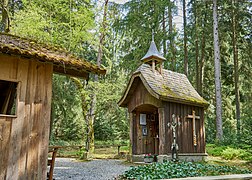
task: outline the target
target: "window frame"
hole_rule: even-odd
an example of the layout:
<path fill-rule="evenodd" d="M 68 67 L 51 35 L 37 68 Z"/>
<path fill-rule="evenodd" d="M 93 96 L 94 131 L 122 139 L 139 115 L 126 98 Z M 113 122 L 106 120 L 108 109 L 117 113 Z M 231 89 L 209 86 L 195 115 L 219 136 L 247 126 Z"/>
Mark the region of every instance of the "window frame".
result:
<path fill-rule="evenodd" d="M 15 113 L 14 115 L 6 114 L 4 114 L 0 113 L 0 117 L 8 117 L 17 118 L 18 114 L 17 115 L 18 111 L 18 105 L 19 97 L 20 87 L 21 81 L 19 81 L 15 79 L 8 79 L 0 77 L 0 80 L 5 81 L 6 81 L 10 82 L 15 83 L 17 84 L 16 91 L 16 98 L 15 107 L 16 105 Z"/>

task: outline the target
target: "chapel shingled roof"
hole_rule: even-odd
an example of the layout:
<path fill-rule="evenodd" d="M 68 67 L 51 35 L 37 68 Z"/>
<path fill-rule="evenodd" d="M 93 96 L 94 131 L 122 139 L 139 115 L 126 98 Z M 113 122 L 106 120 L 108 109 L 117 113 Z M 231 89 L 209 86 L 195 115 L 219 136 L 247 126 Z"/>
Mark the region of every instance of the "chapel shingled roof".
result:
<path fill-rule="evenodd" d="M 85 60 L 79 58 L 71 54 L 62 48 L 58 48 L 47 45 L 42 44 L 30 39 L 23 38 L 13 35 L 2 33 L 0 33 L 0 53 L 19 56 L 30 59 L 53 64 L 53 68 L 54 72 L 58 73 L 87 78 L 89 72 L 97 74 L 105 74 L 106 70 L 95 65 Z"/>
<path fill-rule="evenodd" d="M 126 107 L 134 90 L 133 88 L 134 80 L 139 77 L 147 90 L 150 94 L 158 99 L 166 101 L 176 102 L 206 107 L 208 104 L 197 92 L 191 84 L 188 79 L 184 74 L 179 73 L 168 70 L 164 70 L 162 75 L 157 71 L 153 72 L 151 66 L 147 64 L 142 64 L 133 74 L 125 91 L 120 101 L 119 102 L 119 106 Z"/>

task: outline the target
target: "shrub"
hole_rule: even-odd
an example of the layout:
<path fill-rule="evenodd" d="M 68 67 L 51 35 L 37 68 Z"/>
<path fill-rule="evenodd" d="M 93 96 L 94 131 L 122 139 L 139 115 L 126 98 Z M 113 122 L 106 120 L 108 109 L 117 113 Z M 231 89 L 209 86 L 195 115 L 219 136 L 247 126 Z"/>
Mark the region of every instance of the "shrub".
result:
<path fill-rule="evenodd" d="M 211 145 L 213 146 L 207 147 L 207 152 L 209 155 L 216 156 L 221 156 L 222 152 L 228 147 L 224 146 L 215 146 Z"/>
<path fill-rule="evenodd" d="M 214 144 L 208 144 L 207 143 L 206 150 L 209 155 L 216 156 L 220 156 L 225 159 L 228 160 L 237 159 L 235 158 L 243 160 L 252 161 L 252 156 L 251 145 L 241 145 L 239 146 L 243 148 L 237 148 L 237 146 L 236 145 L 226 146 L 218 146 Z"/>
<path fill-rule="evenodd" d="M 252 154 L 249 152 L 245 150 L 241 149 L 237 149 L 229 147 L 227 149 L 223 150 L 221 154 L 222 158 L 227 159 L 225 160 L 239 159 L 248 160 L 252 160 Z"/>
<path fill-rule="evenodd" d="M 221 156 L 223 158 L 227 160 L 231 160 L 239 157 L 239 155 L 245 150 L 236 149 L 228 147 L 228 148 L 222 151 Z"/>

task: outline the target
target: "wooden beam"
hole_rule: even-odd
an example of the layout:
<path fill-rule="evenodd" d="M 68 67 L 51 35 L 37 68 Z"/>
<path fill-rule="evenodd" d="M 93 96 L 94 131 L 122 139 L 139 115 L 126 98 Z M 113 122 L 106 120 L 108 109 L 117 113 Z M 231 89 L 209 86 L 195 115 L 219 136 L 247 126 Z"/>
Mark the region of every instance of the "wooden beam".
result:
<path fill-rule="evenodd" d="M 53 71 L 59 74 L 68 75 L 76 77 L 79 77 L 84 79 L 88 79 L 89 77 L 89 72 L 81 71 L 77 71 L 72 69 L 64 68 L 57 66 L 53 66 Z"/>

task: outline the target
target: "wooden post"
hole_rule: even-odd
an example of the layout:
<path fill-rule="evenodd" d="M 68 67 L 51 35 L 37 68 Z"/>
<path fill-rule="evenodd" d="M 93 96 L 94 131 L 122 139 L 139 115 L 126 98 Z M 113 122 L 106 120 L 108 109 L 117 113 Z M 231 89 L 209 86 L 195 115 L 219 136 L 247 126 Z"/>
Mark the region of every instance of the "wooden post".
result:
<path fill-rule="evenodd" d="M 129 134 L 130 140 L 130 147 L 129 151 L 131 151 L 128 153 L 133 154 L 134 153 L 133 149 L 134 147 L 132 146 L 134 146 L 133 142 L 134 130 L 133 131 L 134 125 L 133 127 L 134 123 L 133 120 L 134 120 L 133 116 L 135 115 L 132 113 L 129 114 L 130 119 L 129 120 L 130 130 Z"/>
<path fill-rule="evenodd" d="M 193 122 L 193 142 L 194 146 L 197 146 L 196 131 L 196 126 L 195 128 L 196 124 L 195 121 L 196 119 L 200 120 L 200 116 L 196 116 L 195 113 L 194 109 L 192 112 L 192 115 L 188 115 L 185 117 L 190 118 L 191 118 Z"/>
<path fill-rule="evenodd" d="M 163 77 L 163 63 L 160 63 L 160 73 Z"/>
<path fill-rule="evenodd" d="M 164 108 L 158 108 L 159 118 L 159 154 L 165 154 L 165 125 L 166 127 L 165 121 Z"/>
<path fill-rule="evenodd" d="M 118 157 L 120 154 L 120 145 L 118 145 Z"/>
<path fill-rule="evenodd" d="M 155 71 L 155 60 L 152 60 L 152 70 L 154 74 Z"/>

